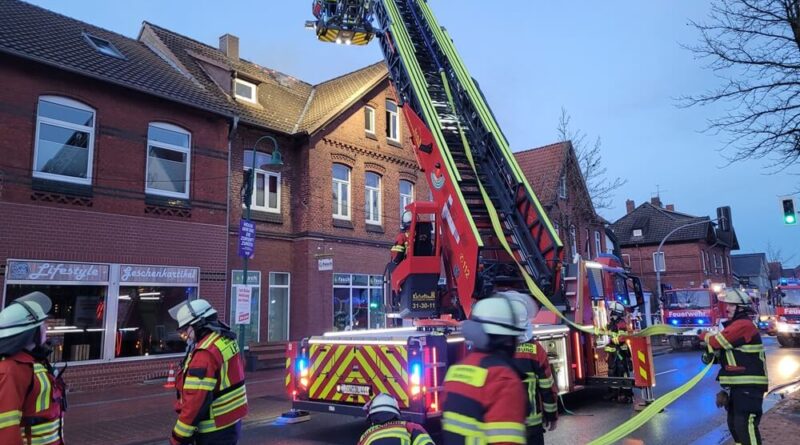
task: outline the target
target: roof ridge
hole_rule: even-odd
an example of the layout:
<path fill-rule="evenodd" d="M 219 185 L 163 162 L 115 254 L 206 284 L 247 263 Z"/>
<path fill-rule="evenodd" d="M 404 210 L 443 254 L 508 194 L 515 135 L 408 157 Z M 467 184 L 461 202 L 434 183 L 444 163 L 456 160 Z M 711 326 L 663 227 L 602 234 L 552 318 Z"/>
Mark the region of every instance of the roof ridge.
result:
<path fill-rule="evenodd" d="M 513 152 L 513 154 L 520 154 L 534 151 L 547 149 L 552 148 L 554 148 L 559 145 L 566 144 L 571 144 L 571 140 L 565 140 L 567 141 L 562 141 L 549 144 L 542 146 L 531 148 L 521 150 Z"/>
<path fill-rule="evenodd" d="M 313 85 L 314 90 L 315 89 L 321 86 L 346 77 L 360 72 L 365 71 L 374 67 L 377 65 L 384 64 L 384 61 L 379 61 L 361 68 L 359 68 L 351 71 L 340 75 L 336 77 L 326 80 L 317 84 Z"/>

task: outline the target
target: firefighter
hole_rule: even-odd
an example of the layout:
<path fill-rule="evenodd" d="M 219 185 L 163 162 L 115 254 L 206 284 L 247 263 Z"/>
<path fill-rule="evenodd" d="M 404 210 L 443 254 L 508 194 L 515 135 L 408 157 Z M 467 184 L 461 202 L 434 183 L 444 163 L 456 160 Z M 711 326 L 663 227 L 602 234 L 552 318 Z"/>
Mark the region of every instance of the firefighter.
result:
<path fill-rule="evenodd" d="M 41 292 L 33 292 L 11 302 L 0 314 L 0 443 L 7 445 L 40 444 L 45 445 L 63 445 L 62 423 L 65 406 L 65 385 L 60 376 L 56 376 L 47 358 L 51 352 L 46 342 L 46 326 L 44 322 L 52 306 L 51 300 Z"/>
<path fill-rule="evenodd" d="M 625 340 L 624 336 L 627 332 L 627 324 L 625 320 L 625 309 L 623 305 L 617 301 L 613 301 L 608 304 L 608 308 L 610 313 L 610 320 L 606 328 L 610 333 L 610 340 L 603 350 L 607 353 L 608 373 L 609 377 L 630 377 L 632 367 L 630 350 Z M 633 395 L 632 388 L 623 388 L 612 386 L 606 400 L 614 400 L 620 403 L 625 403 L 629 404 L 633 402 Z"/>
<path fill-rule="evenodd" d="M 248 409 L 246 394 L 243 361 L 233 333 L 227 325 L 218 320 L 217 313 L 208 302 L 201 298 L 181 303 L 169 310 L 170 315 L 178 322 L 178 330 L 187 343 L 187 354 L 176 379 L 178 398 L 174 407 L 179 415 L 170 438 L 170 444 L 223 445 L 233 445 L 238 442 L 242 419 L 246 416 Z"/>
<path fill-rule="evenodd" d="M 557 423 L 557 389 L 553 377 L 547 353 L 544 347 L 533 338 L 532 324 L 528 321 L 525 332 L 520 336 L 520 344 L 516 347 L 515 360 L 516 367 L 526 375 L 524 382 L 529 403 L 530 411 L 526 419 L 527 439 L 527 444 L 544 445 L 544 430 L 552 431 L 556 429 Z"/>
<path fill-rule="evenodd" d="M 371 426 L 363 433 L 357 445 L 434 445 L 433 441 L 423 427 L 415 423 L 401 420 L 399 406 L 395 398 L 387 394 L 381 393 L 376 396 L 364 407 L 368 412 L 368 420 Z"/>
<path fill-rule="evenodd" d="M 718 299 L 726 304 L 728 319 L 723 325 L 724 329 L 718 333 L 701 332 L 698 337 L 707 344 L 708 351 L 703 354 L 704 363 L 715 361 L 721 365 L 717 378 L 724 390 L 717 395 L 716 406 L 726 408 L 728 426 L 734 441 L 738 444 L 756 445 L 762 443 L 758 427 L 762 414 L 763 397 L 768 388 L 765 351 L 758 329 L 751 319 L 753 312 L 750 296 L 737 289 L 727 289 Z"/>
<path fill-rule="evenodd" d="M 465 338 L 472 343 L 472 351 L 459 363 L 450 367 L 445 377 L 442 425 L 444 445 L 462 445 L 476 443 L 509 444 L 526 444 L 525 418 L 528 413 L 526 393 L 522 391 L 525 375 L 515 368 L 513 359 L 519 336 L 525 332 L 525 321 L 531 318 L 528 314 L 534 311 L 520 308 L 533 306 L 531 300 L 515 303 L 513 298 L 502 293 L 498 293 L 477 302 L 473 307 L 470 319 L 463 322 L 462 327 Z"/>
<path fill-rule="evenodd" d="M 400 263 L 404 259 L 408 248 L 409 236 L 409 230 L 412 218 L 412 215 L 410 211 L 406 211 L 402 214 L 401 229 L 396 238 L 394 244 L 391 249 L 392 255 L 392 261 L 395 265 Z"/>

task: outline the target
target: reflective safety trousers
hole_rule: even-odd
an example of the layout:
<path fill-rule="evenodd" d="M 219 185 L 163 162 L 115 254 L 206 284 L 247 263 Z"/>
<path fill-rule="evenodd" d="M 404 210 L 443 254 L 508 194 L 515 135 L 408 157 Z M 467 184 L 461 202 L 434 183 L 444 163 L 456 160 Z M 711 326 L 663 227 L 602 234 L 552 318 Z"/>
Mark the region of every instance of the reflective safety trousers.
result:
<path fill-rule="evenodd" d="M 766 391 L 768 387 L 765 350 L 758 330 L 752 321 L 746 316 L 740 316 L 724 324 L 724 330 L 715 335 L 706 335 L 704 338 L 710 351 L 716 352 L 721 368 L 718 375 L 718 380 L 723 387 L 750 386 Z"/>
<path fill-rule="evenodd" d="M 9 357 L 3 357 L 0 361 L 0 445 L 64 445 L 62 429 L 63 414 L 66 404 L 64 398 L 65 388 L 62 380 L 56 379 L 45 364 L 39 362 L 26 352 L 21 352 Z"/>
<path fill-rule="evenodd" d="M 373 426 L 363 433 L 357 445 L 434 445 L 434 443 L 423 427 L 413 422 L 399 421 L 393 421 L 382 424 Z"/>
<path fill-rule="evenodd" d="M 199 341 L 194 349 L 188 353 L 181 371 L 175 380 L 178 396 L 176 407 L 179 416 L 172 433 L 173 439 L 180 443 L 190 443 L 195 433 L 201 434 L 217 431 L 230 426 L 244 418 L 248 411 L 245 383 L 244 366 L 236 341 L 212 332 Z"/>
<path fill-rule="evenodd" d="M 539 342 L 532 340 L 518 345 L 514 358 L 517 369 L 526 375 L 524 382 L 530 408 L 526 421 L 527 426 L 534 426 L 542 424 L 543 416 L 547 421 L 557 420 L 557 389 L 553 377 L 547 353 Z"/>
<path fill-rule="evenodd" d="M 523 381 L 519 371 L 514 366 L 512 360 L 482 352 L 473 351 L 462 362 L 449 368 L 445 377 L 442 425 L 444 445 L 501 444 L 526 444 L 525 420 L 528 413 L 528 405 L 526 394 L 522 389 Z"/>

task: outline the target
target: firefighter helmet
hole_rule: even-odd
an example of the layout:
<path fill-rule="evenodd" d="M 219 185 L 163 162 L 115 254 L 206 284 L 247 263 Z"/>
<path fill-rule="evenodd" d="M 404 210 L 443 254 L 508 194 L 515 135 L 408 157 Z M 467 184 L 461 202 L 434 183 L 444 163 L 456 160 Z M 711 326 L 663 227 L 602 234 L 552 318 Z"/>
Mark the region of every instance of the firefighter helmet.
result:
<path fill-rule="evenodd" d="M 525 331 L 525 324 L 528 319 L 527 308 L 521 300 L 517 297 L 516 293 L 506 292 L 494 293 L 491 297 L 478 301 L 473 308 L 471 318 L 472 320 L 481 324 L 484 332 L 488 334 L 513 336 L 517 336 Z"/>
<path fill-rule="evenodd" d="M 217 313 L 217 312 L 206 300 L 200 299 L 196 299 L 178 304 L 169 310 L 169 315 L 178 322 L 178 330 L 194 324 L 208 317 Z"/>
<path fill-rule="evenodd" d="M 411 223 L 412 219 L 412 213 L 409 211 L 404 211 L 401 218 L 401 225 L 403 228 L 407 228 Z"/>
<path fill-rule="evenodd" d="M 621 303 L 616 301 L 611 301 L 613 302 L 609 302 L 608 307 L 610 313 L 614 315 L 622 316 L 625 312 L 625 308 Z"/>
<path fill-rule="evenodd" d="M 401 416 L 398 403 L 394 397 L 384 393 L 380 393 L 373 398 L 365 407 L 368 411 L 368 417 L 381 412 L 393 413 L 399 417 Z"/>
<path fill-rule="evenodd" d="M 44 323 L 52 306 L 51 300 L 44 294 L 40 292 L 32 292 L 11 302 L 0 314 L 0 338 L 7 338 L 40 326 Z"/>
<path fill-rule="evenodd" d="M 739 289 L 730 288 L 719 294 L 718 299 L 723 302 L 734 305 L 749 306 L 752 301 L 751 297 L 745 292 Z"/>

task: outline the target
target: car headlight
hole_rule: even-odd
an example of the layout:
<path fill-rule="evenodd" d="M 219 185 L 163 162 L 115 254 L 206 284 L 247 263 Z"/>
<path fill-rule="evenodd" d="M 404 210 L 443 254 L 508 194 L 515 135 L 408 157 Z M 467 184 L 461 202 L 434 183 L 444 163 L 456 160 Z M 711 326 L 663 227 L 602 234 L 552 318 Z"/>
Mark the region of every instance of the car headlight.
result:
<path fill-rule="evenodd" d="M 781 322 L 777 322 L 776 325 L 777 331 L 780 332 L 788 332 L 790 331 L 790 327 L 788 323 Z"/>

